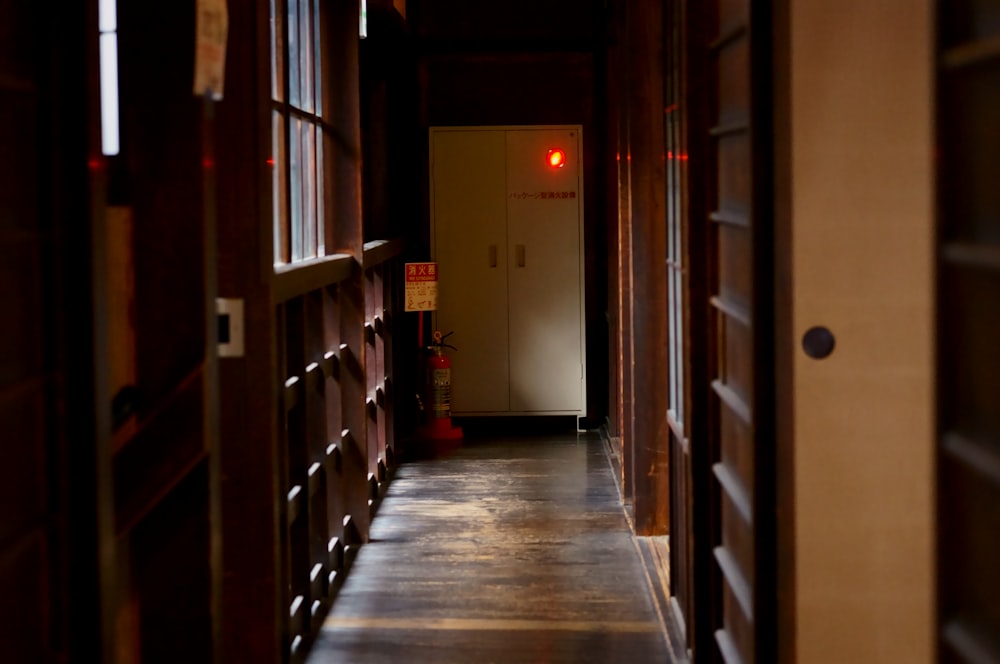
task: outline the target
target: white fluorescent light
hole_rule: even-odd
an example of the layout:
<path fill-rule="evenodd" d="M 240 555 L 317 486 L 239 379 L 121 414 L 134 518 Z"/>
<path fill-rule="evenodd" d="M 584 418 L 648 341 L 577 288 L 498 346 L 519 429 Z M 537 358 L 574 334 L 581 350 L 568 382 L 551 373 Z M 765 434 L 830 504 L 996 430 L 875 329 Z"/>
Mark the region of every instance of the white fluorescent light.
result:
<path fill-rule="evenodd" d="M 119 128 L 118 70 L 117 55 L 117 35 L 113 32 L 100 34 L 100 71 L 102 146 L 102 153 L 106 156 L 113 156 L 118 154 L 120 149 Z"/>
<path fill-rule="evenodd" d="M 116 0 L 99 0 L 99 31 L 102 33 L 116 31 L 117 27 L 116 10 Z"/>

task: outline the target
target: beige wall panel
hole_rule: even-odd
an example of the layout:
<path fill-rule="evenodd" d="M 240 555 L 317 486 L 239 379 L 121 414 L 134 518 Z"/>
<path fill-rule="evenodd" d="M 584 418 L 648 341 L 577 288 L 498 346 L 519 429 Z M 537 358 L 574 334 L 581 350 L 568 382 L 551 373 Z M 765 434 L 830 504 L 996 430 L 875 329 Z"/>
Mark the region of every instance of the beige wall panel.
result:
<path fill-rule="evenodd" d="M 813 325 L 827 325 L 836 336 L 836 349 L 829 358 L 817 361 L 794 349 L 795 412 L 796 660 L 801 663 L 930 662 L 934 660 L 933 487 L 932 130 L 931 97 L 932 8 L 929 0 L 791 0 L 791 175 L 794 333 L 796 341 Z"/>

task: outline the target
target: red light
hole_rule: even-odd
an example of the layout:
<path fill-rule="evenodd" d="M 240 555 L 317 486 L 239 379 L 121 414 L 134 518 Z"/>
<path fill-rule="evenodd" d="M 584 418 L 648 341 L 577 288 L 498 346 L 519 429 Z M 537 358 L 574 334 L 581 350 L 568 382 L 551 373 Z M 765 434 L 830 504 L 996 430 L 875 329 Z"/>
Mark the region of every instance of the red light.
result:
<path fill-rule="evenodd" d="M 566 163 L 566 153 L 561 149 L 549 149 L 547 155 L 547 162 L 550 167 L 555 168 L 563 168 Z"/>

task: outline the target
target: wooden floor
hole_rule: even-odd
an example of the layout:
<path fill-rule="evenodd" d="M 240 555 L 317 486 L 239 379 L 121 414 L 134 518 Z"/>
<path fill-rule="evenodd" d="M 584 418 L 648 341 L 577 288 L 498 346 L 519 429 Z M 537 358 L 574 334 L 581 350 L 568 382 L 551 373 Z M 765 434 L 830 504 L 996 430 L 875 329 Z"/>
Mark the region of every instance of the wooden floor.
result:
<path fill-rule="evenodd" d="M 402 465 L 372 525 L 372 541 L 361 550 L 308 659 L 308 664 L 429 663 L 624 663 L 669 662 L 667 645 L 645 572 L 627 526 L 602 441 L 593 436 L 569 434 L 544 437 L 471 441 L 445 458 Z"/>

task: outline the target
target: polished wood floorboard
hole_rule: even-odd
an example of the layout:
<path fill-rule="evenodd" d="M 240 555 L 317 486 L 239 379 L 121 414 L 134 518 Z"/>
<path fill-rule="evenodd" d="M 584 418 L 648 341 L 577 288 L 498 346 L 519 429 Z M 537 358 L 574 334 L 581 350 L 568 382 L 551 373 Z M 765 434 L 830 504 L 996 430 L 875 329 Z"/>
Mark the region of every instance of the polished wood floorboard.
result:
<path fill-rule="evenodd" d="M 471 441 L 445 458 L 406 464 L 399 469 L 373 523 L 370 542 L 362 548 L 310 653 L 308 664 L 455 663 L 622 663 L 669 662 L 666 643 L 644 570 L 626 522 L 602 442 L 593 435 L 570 435 Z"/>

